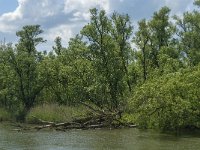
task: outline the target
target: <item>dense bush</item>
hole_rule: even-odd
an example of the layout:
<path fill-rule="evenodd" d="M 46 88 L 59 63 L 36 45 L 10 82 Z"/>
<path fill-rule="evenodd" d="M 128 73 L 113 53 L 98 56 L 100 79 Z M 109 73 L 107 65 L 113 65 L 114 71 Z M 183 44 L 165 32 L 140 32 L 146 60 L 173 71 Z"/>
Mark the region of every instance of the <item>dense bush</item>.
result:
<path fill-rule="evenodd" d="M 131 111 L 135 114 L 136 118 L 136 122 L 141 126 L 149 128 L 174 129 L 192 127 L 200 127 L 200 95 L 199 97 L 200 89 L 200 65 L 192 69 L 183 70 L 178 72 L 168 74 L 156 79 L 153 79 L 144 84 L 136 89 L 133 96 L 130 101 L 130 105 Z"/>

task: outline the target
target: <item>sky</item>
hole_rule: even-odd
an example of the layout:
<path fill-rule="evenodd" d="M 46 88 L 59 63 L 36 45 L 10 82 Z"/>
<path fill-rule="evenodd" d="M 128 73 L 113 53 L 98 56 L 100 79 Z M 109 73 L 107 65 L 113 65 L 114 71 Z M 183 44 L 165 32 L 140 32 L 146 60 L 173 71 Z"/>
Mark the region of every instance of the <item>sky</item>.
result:
<path fill-rule="evenodd" d="M 73 37 L 78 34 L 82 27 L 88 23 L 90 19 L 89 9 L 95 7 L 99 9 L 105 9 L 109 16 L 114 11 L 121 13 L 126 14 L 128 13 L 132 20 L 133 26 L 137 24 L 137 20 L 138 21 L 144 18 L 149 19 L 153 16 L 153 12 L 158 11 L 161 7 L 166 6 L 170 7 L 171 11 L 171 15 L 180 15 L 186 11 L 192 11 L 194 8 L 193 4 L 193 0 L 0 0 L 0 42 L 5 38 L 7 43 L 8 42 L 16 43 L 18 40 L 15 33 L 19 30 L 26 25 L 32 25 L 39 24 L 44 31 L 42 37 L 47 40 L 47 43 L 39 47 L 40 50 L 51 50 L 54 43 L 55 38 L 59 35 L 62 39 L 64 47 L 68 43 L 69 39 Z"/>

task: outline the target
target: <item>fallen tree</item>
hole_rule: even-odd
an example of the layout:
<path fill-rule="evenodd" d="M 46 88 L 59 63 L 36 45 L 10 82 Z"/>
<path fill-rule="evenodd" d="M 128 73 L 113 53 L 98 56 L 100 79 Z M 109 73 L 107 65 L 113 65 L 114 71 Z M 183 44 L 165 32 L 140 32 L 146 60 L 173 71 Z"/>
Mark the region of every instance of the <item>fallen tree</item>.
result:
<path fill-rule="evenodd" d="M 101 115 L 91 116 L 84 118 L 79 119 L 75 119 L 71 122 L 67 122 L 59 123 L 50 122 L 39 119 L 37 119 L 41 121 L 42 125 L 36 126 L 33 128 L 39 130 L 47 128 L 49 128 L 64 131 L 64 130 L 73 129 L 89 129 L 106 128 L 114 128 L 131 127 L 136 127 L 136 125 L 124 123 L 119 120 L 121 119 L 117 119 L 115 114 L 109 115 L 111 114 L 104 114 L 106 115 Z"/>
<path fill-rule="evenodd" d="M 90 104 L 85 103 L 81 102 L 81 104 L 87 108 L 91 113 L 86 117 L 82 118 L 75 118 L 68 122 L 61 122 L 59 123 L 43 120 L 40 118 L 35 117 L 37 116 L 31 116 L 34 118 L 38 125 L 35 126 L 30 128 L 30 129 L 34 129 L 39 130 L 49 128 L 49 129 L 53 129 L 63 131 L 71 129 L 88 129 L 107 128 L 111 129 L 115 128 L 132 127 L 136 127 L 136 125 L 128 123 L 125 123 L 121 121 L 121 112 L 117 111 L 104 110 Z M 24 129 L 22 128 L 21 128 L 22 130 Z M 28 129 L 26 128 L 25 128 L 26 130 Z"/>

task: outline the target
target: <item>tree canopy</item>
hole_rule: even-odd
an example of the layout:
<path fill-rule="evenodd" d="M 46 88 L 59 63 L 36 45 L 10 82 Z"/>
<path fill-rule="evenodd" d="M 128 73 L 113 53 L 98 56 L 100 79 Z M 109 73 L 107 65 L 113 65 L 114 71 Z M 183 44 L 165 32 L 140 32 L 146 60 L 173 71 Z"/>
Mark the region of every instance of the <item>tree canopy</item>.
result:
<path fill-rule="evenodd" d="M 58 103 L 59 105 L 76 106 L 85 103 L 93 105 L 104 111 L 119 113 L 122 120 L 126 119 L 125 115 L 131 115 L 135 116 L 131 120 L 142 127 L 152 128 L 173 129 L 188 127 L 200 127 L 200 100 L 199 96 L 200 56 L 200 13 L 198 9 L 191 12 L 185 12 L 182 17 L 171 15 L 170 7 L 162 7 L 160 10 L 154 13 L 151 19 L 141 19 L 138 23 L 138 28 L 134 30 L 132 21 L 128 14 L 120 14 L 115 12 L 109 16 L 104 10 L 99 10 L 95 8 L 90 10 L 90 21 L 81 30 L 79 34 L 70 39 L 67 48 L 62 45 L 62 40 L 59 36 L 55 39 L 55 43 L 51 50 L 44 52 L 37 50 L 37 45 L 41 44 L 45 44 L 45 40 L 41 37 L 43 31 L 39 25 L 28 25 L 19 30 L 16 34 L 19 39 L 16 45 L 9 44 L 0 46 L 0 106 L 10 111 L 15 115 L 17 119 L 24 121 L 31 108 L 37 105 L 45 103 Z M 200 1 L 196 0 L 194 4 L 200 7 Z"/>

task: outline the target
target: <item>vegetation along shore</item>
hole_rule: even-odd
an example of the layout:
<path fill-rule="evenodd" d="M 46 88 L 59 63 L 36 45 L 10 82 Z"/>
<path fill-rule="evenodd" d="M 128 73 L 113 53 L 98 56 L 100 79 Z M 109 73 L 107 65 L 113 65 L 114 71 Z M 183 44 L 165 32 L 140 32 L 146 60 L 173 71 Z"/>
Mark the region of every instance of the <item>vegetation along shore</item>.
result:
<path fill-rule="evenodd" d="M 0 50 L 0 121 L 11 121 L 38 124 L 33 128 L 39 130 L 45 128 L 54 128 L 58 130 L 75 129 L 111 128 L 134 127 L 159 129 L 163 130 L 196 129 L 200 129 L 200 20 L 200 0 L 195 0 L 196 9 L 190 12 L 186 12 L 181 16 L 177 16 L 170 13 L 170 8 L 164 7 L 154 13 L 150 19 L 143 19 L 134 27 L 128 14 L 120 14 L 116 12 L 108 16 L 104 10 L 99 10 L 95 8 L 90 10 L 90 20 L 88 24 L 83 27 L 79 34 L 70 39 L 67 47 L 62 46 L 62 40 L 59 36 L 55 40 L 55 44 L 51 50 L 43 51 L 38 51 L 37 46 L 41 44 L 45 44 L 45 39 L 42 38 L 43 31 L 39 25 L 28 25 L 24 27 L 16 33 L 19 40 L 16 45 L 10 44 L 1 44 Z"/>

